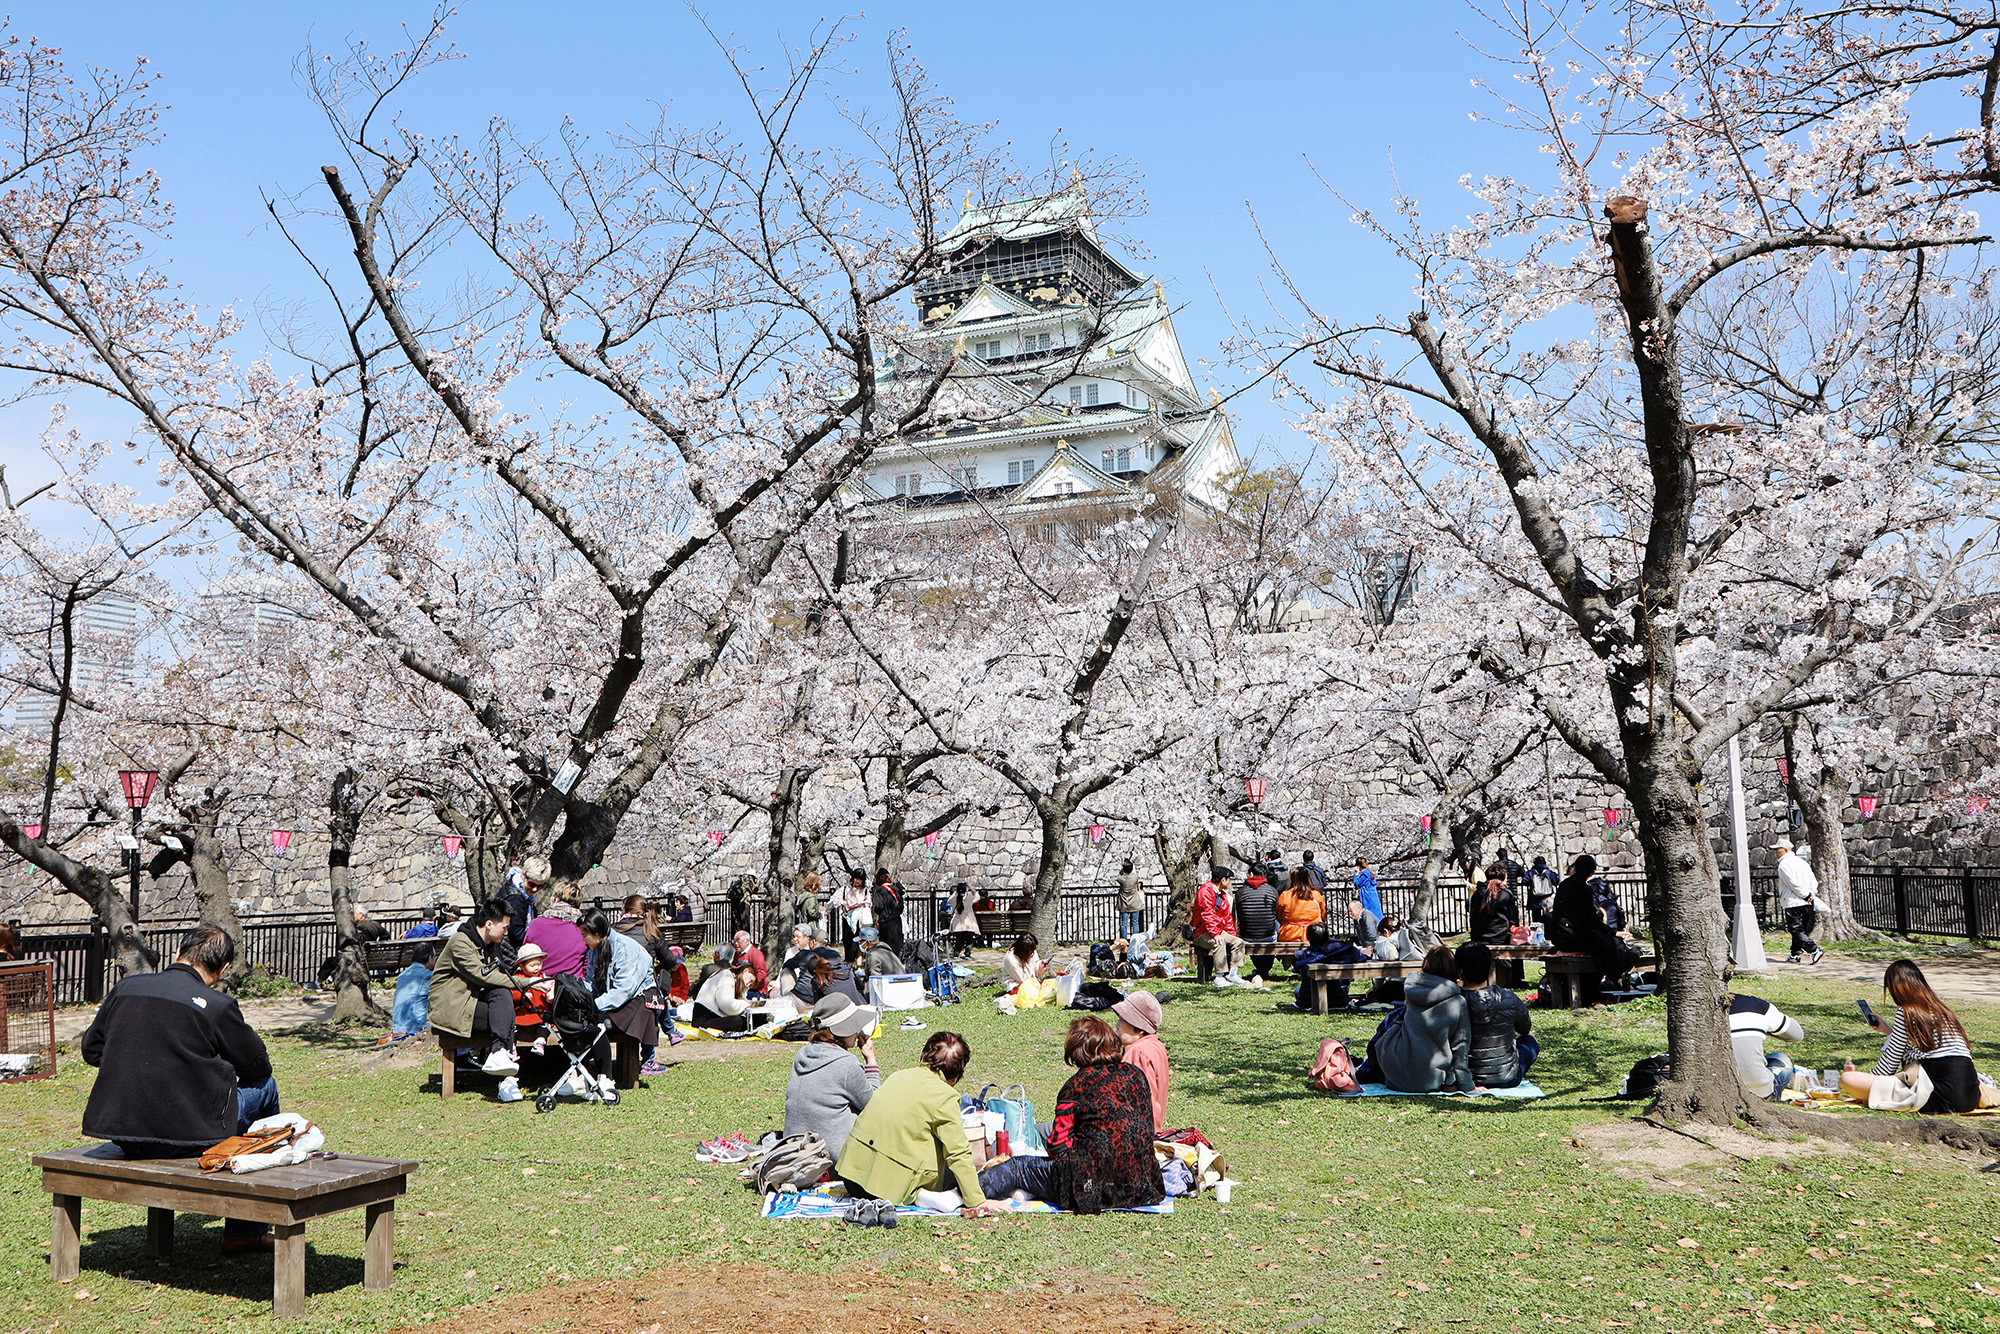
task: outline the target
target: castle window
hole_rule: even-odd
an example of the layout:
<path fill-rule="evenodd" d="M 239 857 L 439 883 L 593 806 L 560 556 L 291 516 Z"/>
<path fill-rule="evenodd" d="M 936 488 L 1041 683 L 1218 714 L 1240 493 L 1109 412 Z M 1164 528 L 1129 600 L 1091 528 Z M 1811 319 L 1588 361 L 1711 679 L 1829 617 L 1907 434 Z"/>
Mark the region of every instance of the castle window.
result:
<path fill-rule="evenodd" d="M 988 361 L 996 360 L 1002 356 L 1003 343 L 999 340 L 978 342 L 974 344 L 974 355 L 981 360 Z"/>
<path fill-rule="evenodd" d="M 1037 334 L 1025 334 L 1022 338 L 1022 354 L 1048 353 L 1051 348 L 1051 333 L 1044 332 Z"/>
<path fill-rule="evenodd" d="M 897 474 L 894 479 L 895 495 L 921 495 L 922 479 L 921 473 Z"/>
<path fill-rule="evenodd" d="M 1031 479 L 1035 471 L 1035 461 L 1031 458 L 1008 461 L 1008 485 L 1018 486 Z"/>

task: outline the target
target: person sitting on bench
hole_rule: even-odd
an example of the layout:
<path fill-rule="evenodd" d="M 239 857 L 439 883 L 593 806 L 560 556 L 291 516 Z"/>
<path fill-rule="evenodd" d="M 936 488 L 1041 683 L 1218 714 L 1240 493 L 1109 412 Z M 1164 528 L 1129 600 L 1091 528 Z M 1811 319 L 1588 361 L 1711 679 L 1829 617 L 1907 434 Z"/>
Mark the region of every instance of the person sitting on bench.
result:
<path fill-rule="evenodd" d="M 1369 957 L 1349 939 L 1333 940 L 1326 922 L 1316 922 L 1307 927 L 1304 945 L 1291 958 L 1291 967 L 1303 977 L 1310 965 L 1370 962 Z M 1331 1008 L 1344 1009 L 1349 1005 L 1349 983 L 1342 981 L 1329 982 Z M 1294 992 L 1294 1005 L 1301 1013 L 1313 1011 L 1314 999 L 1308 990 L 1308 984 L 1303 980 Z"/>
<path fill-rule="evenodd" d="M 214 987 L 236 958 L 236 942 L 218 926 L 203 923 L 185 933 L 175 962 L 161 972 L 127 976 L 107 997 L 81 1041 L 81 1059 L 100 1072 L 89 1094 L 81 1126 L 86 1137 L 113 1141 L 128 1158 L 194 1157 L 282 1109 L 266 1046 L 246 1022 L 236 1001 Z M 225 1254 L 274 1249 L 265 1225 L 226 1219 L 222 1243 Z"/>
<path fill-rule="evenodd" d="M 504 901 L 495 898 L 477 908 L 465 926 L 448 937 L 429 985 L 430 1025 L 439 1035 L 462 1039 L 467 1047 L 473 1046 L 476 1035 L 485 1035 L 489 1048 L 482 1056 L 484 1072 L 505 1076 L 517 1073 L 520 1067 L 515 1051 L 515 1015 L 512 988 L 530 986 L 535 979 L 515 977 L 497 965 L 496 955 L 508 937 L 510 916 Z"/>

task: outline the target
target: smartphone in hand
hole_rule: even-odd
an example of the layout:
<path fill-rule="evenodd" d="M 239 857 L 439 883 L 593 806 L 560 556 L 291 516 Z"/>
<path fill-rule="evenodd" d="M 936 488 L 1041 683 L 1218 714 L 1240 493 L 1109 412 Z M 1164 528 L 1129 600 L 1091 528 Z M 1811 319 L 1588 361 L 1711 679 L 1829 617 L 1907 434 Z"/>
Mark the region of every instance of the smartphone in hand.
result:
<path fill-rule="evenodd" d="M 1872 1027 L 1876 1026 L 1879 1022 L 1875 1014 L 1865 999 L 1858 999 L 1854 1002 L 1867 1023 Z"/>

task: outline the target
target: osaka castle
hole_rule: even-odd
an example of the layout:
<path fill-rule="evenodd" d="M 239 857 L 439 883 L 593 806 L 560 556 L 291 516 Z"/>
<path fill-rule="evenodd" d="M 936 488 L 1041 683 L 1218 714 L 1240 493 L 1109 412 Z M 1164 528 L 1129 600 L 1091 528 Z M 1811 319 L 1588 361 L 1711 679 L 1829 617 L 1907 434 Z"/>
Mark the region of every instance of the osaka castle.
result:
<path fill-rule="evenodd" d="M 955 263 L 918 287 L 918 353 L 931 362 L 953 357 L 962 398 L 985 405 L 960 424 L 877 451 L 871 467 L 841 497 L 851 517 L 867 528 L 894 525 L 942 528 L 971 521 L 999 521 L 1051 540 L 1067 529 L 1098 525 L 1166 499 L 1217 516 L 1227 509 L 1227 482 L 1241 465 L 1224 410 L 1199 393 L 1181 350 L 1163 289 L 1134 273 L 1101 243 L 1078 190 L 966 212 L 941 243 Z"/>

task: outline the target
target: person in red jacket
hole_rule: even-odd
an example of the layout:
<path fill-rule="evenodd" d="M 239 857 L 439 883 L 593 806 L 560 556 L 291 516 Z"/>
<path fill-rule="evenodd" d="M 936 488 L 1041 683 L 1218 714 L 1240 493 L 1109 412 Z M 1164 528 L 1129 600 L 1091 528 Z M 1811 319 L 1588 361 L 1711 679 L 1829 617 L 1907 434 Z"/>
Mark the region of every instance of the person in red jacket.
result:
<path fill-rule="evenodd" d="M 739 930 L 733 938 L 736 959 L 742 964 L 746 963 L 754 972 L 752 995 L 759 997 L 767 996 L 769 990 L 768 969 L 763 951 L 752 943 L 749 931 Z"/>
<path fill-rule="evenodd" d="M 1237 933 L 1232 910 L 1231 877 L 1227 868 L 1214 868 L 1213 879 L 1200 885 L 1195 897 L 1190 923 L 1196 949 L 1207 953 L 1212 961 L 1215 988 L 1248 986 L 1239 974 L 1245 954 L 1245 943 Z"/>

